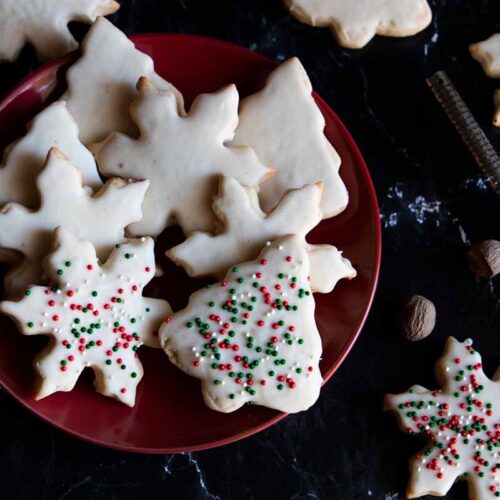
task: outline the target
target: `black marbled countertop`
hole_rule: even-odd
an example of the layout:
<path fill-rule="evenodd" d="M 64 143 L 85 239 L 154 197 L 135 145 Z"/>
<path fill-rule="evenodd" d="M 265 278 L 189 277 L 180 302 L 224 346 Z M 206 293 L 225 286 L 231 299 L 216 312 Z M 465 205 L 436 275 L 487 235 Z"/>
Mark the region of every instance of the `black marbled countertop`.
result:
<path fill-rule="evenodd" d="M 500 360 L 500 281 L 478 280 L 467 268 L 465 242 L 500 237 L 500 208 L 491 190 L 482 182 L 473 161 L 424 83 L 425 77 L 438 69 L 446 70 L 498 150 L 500 149 L 500 131 L 491 127 L 493 82 L 468 55 L 468 45 L 500 30 L 500 2 L 496 0 L 430 0 L 435 17 L 431 27 L 414 38 L 399 40 L 378 38 L 361 51 L 341 49 L 326 30 L 309 28 L 292 19 L 278 0 L 121 0 L 122 8 L 112 21 L 128 33 L 163 31 L 204 34 L 243 45 L 279 61 L 297 54 L 307 69 L 317 91 L 334 108 L 354 136 L 370 168 L 380 202 L 384 241 L 382 270 L 378 292 L 368 322 L 350 355 L 323 391 L 318 403 L 307 413 L 292 416 L 252 438 L 211 451 L 163 456 L 136 455 L 101 449 L 73 439 L 35 418 L 4 394 L 0 394 L 0 498 L 11 499 L 268 499 L 404 499 L 408 459 L 423 443 L 403 436 L 392 417 L 381 412 L 384 392 L 401 392 L 414 383 L 436 387 L 432 368 L 448 335 L 473 338 L 483 355 L 487 374 L 492 375 Z M 431 337 L 413 345 L 399 338 L 396 321 L 402 297 L 418 292 L 434 300 L 439 314 L 436 330 Z M 0 65 L 0 94 L 5 92 L 37 66 L 31 49 L 26 49 L 17 63 Z M 446 498 L 467 499 L 465 484 L 456 485 Z"/>

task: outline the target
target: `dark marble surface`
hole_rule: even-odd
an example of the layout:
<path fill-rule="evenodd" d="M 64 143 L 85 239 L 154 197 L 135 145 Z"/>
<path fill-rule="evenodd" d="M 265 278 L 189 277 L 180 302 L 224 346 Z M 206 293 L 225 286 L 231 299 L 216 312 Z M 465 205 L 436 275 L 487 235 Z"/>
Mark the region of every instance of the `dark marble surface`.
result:
<path fill-rule="evenodd" d="M 500 358 L 500 281 L 478 280 L 467 270 L 464 241 L 500 237 L 500 210 L 494 195 L 481 180 L 468 153 L 424 84 L 424 78 L 437 69 L 446 69 L 497 148 L 500 149 L 500 131 L 490 126 L 494 83 L 468 55 L 467 46 L 500 30 L 500 3 L 496 0 L 431 0 L 435 17 L 431 28 L 412 39 L 400 40 L 376 38 L 366 49 L 354 52 L 339 48 L 326 30 L 317 30 L 298 23 L 289 16 L 279 0 L 122 0 L 122 9 L 112 20 L 128 33 L 160 31 L 198 33 L 232 41 L 279 60 L 295 55 L 300 56 L 317 90 L 338 113 L 360 146 L 372 173 L 379 198 L 384 229 L 384 253 L 380 284 L 373 309 L 362 335 L 344 364 L 325 388 L 317 405 L 307 413 L 289 417 L 270 429 L 244 441 L 208 452 L 160 456 L 140 456 L 100 449 L 67 436 L 35 418 L 7 396 L 0 393 L 0 499 L 98 499 L 159 498 L 224 499 L 310 498 L 350 500 L 365 499 L 402 500 L 407 476 L 407 460 L 423 443 L 400 434 L 392 417 L 382 413 L 382 396 L 387 391 L 400 392 L 414 383 L 435 387 L 432 366 L 442 350 L 444 338 L 451 334 L 459 338 L 473 337 L 484 357 L 487 373 L 492 374 Z M 426 295 L 436 303 L 439 318 L 434 335 L 415 345 L 399 339 L 395 320 L 403 297 L 414 292 Z M 28 48 L 17 63 L 0 65 L 0 93 L 5 92 L 38 65 Z M 466 487 L 457 484 L 447 498 L 466 499 Z"/>

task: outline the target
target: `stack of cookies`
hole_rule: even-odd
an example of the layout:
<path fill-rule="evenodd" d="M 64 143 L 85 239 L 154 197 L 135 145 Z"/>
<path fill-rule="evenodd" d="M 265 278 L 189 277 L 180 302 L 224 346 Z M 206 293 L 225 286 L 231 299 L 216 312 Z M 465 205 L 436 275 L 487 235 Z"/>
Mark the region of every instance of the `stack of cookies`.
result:
<path fill-rule="evenodd" d="M 72 389 L 86 366 L 95 370 L 97 391 L 132 406 L 144 370 L 139 360 L 140 345 L 163 349 L 172 363 L 186 373 L 201 380 L 204 400 L 214 411 L 231 412 L 250 402 L 289 412 L 305 411 L 317 400 L 322 382 L 319 364 L 323 348 L 314 317 L 314 293 L 330 293 L 341 278 L 353 278 L 357 272 L 334 246 L 307 244 L 306 235 L 325 218 L 333 217 L 347 208 L 348 193 L 339 175 L 340 158 L 324 135 L 325 121 L 313 98 L 310 80 L 298 59 L 290 59 L 272 71 L 263 89 L 241 101 L 234 84 L 213 93 L 200 95 L 186 112 L 181 92 L 156 74 L 150 57 L 136 49 L 133 43 L 107 20 L 99 17 L 83 42 L 82 55 L 67 72 L 67 89 L 61 98 L 35 117 L 23 138 L 8 148 L 0 174 L 0 257 L 12 266 L 4 281 L 5 299 L 0 309 L 14 319 L 24 335 L 49 334 L 53 342 L 35 360 L 37 398 Z M 154 240 L 171 225 L 180 225 L 186 240 L 167 251 L 167 256 L 193 277 L 213 277 L 208 286 L 192 295 L 185 310 L 173 312 L 165 299 L 143 297 L 143 288 L 155 277 Z"/>

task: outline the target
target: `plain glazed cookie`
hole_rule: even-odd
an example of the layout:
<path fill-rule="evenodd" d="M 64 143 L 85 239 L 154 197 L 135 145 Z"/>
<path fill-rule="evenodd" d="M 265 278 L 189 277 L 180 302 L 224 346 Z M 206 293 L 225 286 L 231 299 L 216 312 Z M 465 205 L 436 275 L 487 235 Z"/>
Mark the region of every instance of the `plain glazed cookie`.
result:
<path fill-rule="evenodd" d="M 230 146 L 226 143 L 233 137 L 238 121 L 238 92 L 233 84 L 217 92 L 198 96 L 193 103 L 187 116 L 181 116 L 178 111 L 175 95 L 171 92 L 159 92 L 146 77 L 138 81 L 139 98 L 134 102 L 130 112 L 140 131 L 140 137 L 136 140 L 122 134 L 113 134 L 106 139 L 97 152 L 97 161 L 102 172 L 105 176 L 150 180 L 150 186 L 143 205 L 143 220 L 130 226 L 129 231 L 134 235 L 157 236 L 165 227 L 178 223 L 186 235 L 196 230 L 207 231 L 214 230 L 215 217 L 211 209 L 213 197 L 217 192 L 218 175 L 231 175 L 247 186 L 255 187 L 273 171 L 262 164 L 251 148 Z"/>
<path fill-rule="evenodd" d="M 339 44 L 347 48 L 356 49 L 362 48 L 376 35 L 392 37 L 405 37 L 414 35 L 428 27 L 432 20 L 432 13 L 427 0 L 284 0 L 290 11 L 300 22 L 319 27 L 329 27 Z"/>
<path fill-rule="evenodd" d="M 132 240 L 122 245 L 118 245 L 105 263 L 100 266 L 94 247 L 91 243 L 78 240 L 73 234 L 62 228 L 57 228 L 55 235 L 55 248 L 45 261 L 44 267 L 53 284 L 50 288 L 37 286 L 28 288 L 20 302 L 1 302 L 0 311 L 14 318 L 20 331 L 25 335 L 49 334 L 52 340 L 46 349 L 39 354 L 34 364 L 38 379 L 36 389 L 36 399 L 44 398 L 58 391 L 71 391 L 85 367 L 91 367 L 95 374 L 95 384 L 97 392 L 112 397 L 130 406 L 134 406 L 136 389 L 143 375 L 143 369 L 138 357 L 138 350 L 145 339 L 156 342 L 155 332 L 171 309 L 166 301 L 142 297 L 143 287 L 155 276 L 154 244 L 151 239 Z"/>
<path fill-rule="evenodd" d="M 345 209 L 348 202 L 348 194 L 343 182 L 339 175 L 340 158 L 324 134 L 325 120 L 312 95 L 312 86 L 305 70 L 297 58 L 292 58 L 281 65 L 271 73 L 264 88 L 259 92 L 244 99 L 240 108 L 240 121 L 232 144 L 251 146 L 262 162 L 273 167 L 276 171 L 274 175 L 260 186 L 259 198 L 263 210 L 268 213 L 276 206 L 286 191 L 303 187 L 308 184 L 323 183 L 323 196 L 321 204 L 323 218 L 333 217 Z"/>
<path fill-rule="evenodd" d="M 98 16 L 104 16 L 116 12 L 120 6 L 115 0 L 0 0 L 0 60 L 14 61 L 26 43 L 32 44 L 39 58 L 43 60 L 53 59 L 77 48 L 78 44 L 69 30 L 68 25 L 71 21 L 78 21 L 92 24 Z"/>
<path fill-rule="evenodd" d="M 263 250 L 257 260 L 233 266 L 223 281 L 196 292 L 191 296 L 187 308 L 166 319 L 160 330 L 160 341 L 170 360 L 184 372 L 201 380 L 204 401 L 212 409 L 227 413 L 237 410 L 246 403 L 256 404 L 291 413 L 307 410 L 318 398 L 322 381 L 319 366 L 322 348 L 314 316 L 315 304 L 308 281 L 309 265 L 307 253 L 300 238 L 290 236 L 277 240 Z"/>
<path fill-rule="evenodd" d="M 36 187 L 36 178 L 44 166 L 48 151 L 53 147 L 57 147 L 73 164 L 78 165 L 81 171 L 84 185 L 94 189 L 100 188 L 102 184 L 93 155 L 79 140 L 79 131 L 64 102 L 55 102 L 37 115 L 28 126 L 27 134 L 8 148 L 3 164 L 0 168 L 0 206 L 9 202 L 18 203 L 30 208 L 36 208 L 40 202 Z"/>
<path fill-rule="evenodd" d="M 429 444 L 423 451 L 416 454 L 410 462 L 410 479 L 407 490 L 407 498 L 415 498 L 426 495 L 445 496 L 457 479 L 466 479 L 469 487 L 469 498 L 477 500 L 493 500 L 500 497 L 500 463 L 499 459 L 500 427 L 500 369 L 491 381 L 484 373 L 480 354 L 473 348 L 470 338 L 462 343 L 451 337 L 447 341 L 444 353 L 436 366 L 436 376 L 441 390 L 430 391 L 420 386 L 414 386 L 404 393 L 397 395 L 386 395 L 384 409 L 393 411 L 397 416 L 401 429 L 409 434 L 425 437 Z"/>
<path fill-rule="evenodd" d="M 82 44 L 82 56 L 67 72 L 68 90 L 61 99 L 67 101 L 68 109 L 74 118 L 80 130 L 80 140 L 87 145 L 100 142 L 110 133 L 114 131 L 134 135 L 137 131 L 129 113 L 130 104 L 137 97 L 136 86 L 137 80 L 142 76 L 147 76 L 155 87 L 162 90 L 171 90 L 175 94 L 179 109 L 183 110 L 183 100 L 181 94 L 169 83 L 155 73 L 152 58 L 136 49 L 133 43 L 125 34 L 104 18 L 99 18 L 89 31 Z"/>
<path fill-rule="evenodd" d="M 266 215 L 260 208 L 257 192 L 254 188 L 246 188 L 232 178 L 224 177 L 220 181 L 219 194 L 214 200 L 213 209 L 218 219 L 217 226 L 218 230 L 217 234 L 195 232 L 189 235 L 186 241 L 168 251 L 167 256 L 184 267 L 189 275 L 193 277 L 213 275 L 221 279 L 232 264 L 255 258 L 266 242 L 288 234 L 293 234 L 301 238 L 308 253 L 311 264 L 310 277 L 310 285 L 313 292 L 329 293 L 340 279 L 356 277 L 356 272 L 348 260 L 332 245 L 308 245 L 304 237 L 323 219 L 320 207 L 322 192 L 322 184 L 315 184 L 287 192 L 273 211 Z"/>
<path fill-rule="evenodd" d="M 23 258 L 19 265 L 5 276 L 5 287 L 7 295 L 10 299 L 31 284 L 39 284 L 42 277 L 42 261 L 51 248 L 53 231 L 59 226 L 63 226 L 80 238 L 91 241 L 101 259 L 106 258 L 115 244 L 123 241 L 124 229 L 128 224 L 141 218 L 141 205 L 146 191 L 149 185 L 147 181 L 131 183 L 117 179 L 110 180 L 95 194 L 82 186 L 82 178 L 80 170 L 69 162 L 56 148 L 52 148 L 48 156 L 46 165 L 38 177 L 36 183 L 41 202 L 36 210 L 32 211 L 21 205 L 12 203 L 5 205 L 0 212 L 0 248 L 10 251 L 17 251 Z"/>

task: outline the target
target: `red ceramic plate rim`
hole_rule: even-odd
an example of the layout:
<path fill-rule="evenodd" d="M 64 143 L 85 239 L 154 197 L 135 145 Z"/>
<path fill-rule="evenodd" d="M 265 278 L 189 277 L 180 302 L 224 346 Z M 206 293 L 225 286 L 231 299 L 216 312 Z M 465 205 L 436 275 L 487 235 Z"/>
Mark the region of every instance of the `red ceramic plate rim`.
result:
<path fill-rule="evenodd" d="M 261 424 L 227 438 L 211 441 L 200 445 L 178 448 L 157 448 L 135 447 L 105 442 L 80 433 L 53 421 L 26 403 L 7 387 L 0 387 L 31 412 L 41 419 L 67 434 L 89 443 L 120 451 L 124 451 L 137 453 L 160 454 L 201 451 L 218 447 L 238 441 L 264 430 L 286 417 L 287 413 L 280 413 L 275 417 Z M 357 324 L 354 328 L 354 333 L 340 355 L 335 362 L 324 375 L 324 384 L 330 379 L 343 362 L 355 343 L 364 325 L 372 305 L 377 286 L 380 271 L 382 247 L 382 236 L 380 219 L 376 217 L 375 229 L 376 251 L 376 259 L 370 284 L 371 292 L 364 306 L 364 311 Z M 341 131 L 356 161 L 357 167 L 361 169 L 369 190 L 370 202 L 376 215 L 380 212 L 375 189 L 368 168 L 360 151 L 351 135 L 338 116 L 332 109 L 321 97 L 314 93 L 315 99 L 324 105 L 323 109 L 333 120 Z M 62 61 L 67 61 L 76 53 L 72 53 L 55 60 L 35 70 L 12 89 L 0 102 L 0 111 L 11 103 L 16 96 L 33 86 L 33 82 L 49 69 L 61 65 Z M 168 37 L 174 39 L 197 39 L 218 45 L 235 47 L 232 43 L 208 37 L 193 35 L 161 33 L 130 35 L 130 39 L 136 43 L 146 42 L 152 38 Z M 237 46 L 242 51 L 247 52 L 253 56 L 267 62 L 271 59 L 243 47 Z"/>

